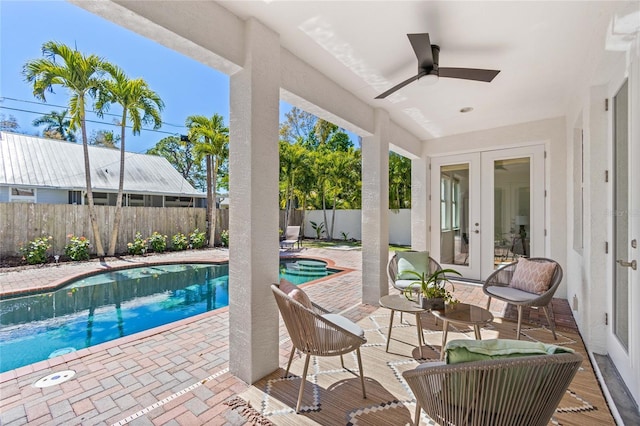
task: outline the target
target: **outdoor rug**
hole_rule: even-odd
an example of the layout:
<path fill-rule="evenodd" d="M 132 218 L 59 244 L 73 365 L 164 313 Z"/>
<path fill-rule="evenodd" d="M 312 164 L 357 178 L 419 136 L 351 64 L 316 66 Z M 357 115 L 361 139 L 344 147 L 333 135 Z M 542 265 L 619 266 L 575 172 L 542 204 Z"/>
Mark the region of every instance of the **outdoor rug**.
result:
<path fill-rule="evenodd" d="M 414 315 L 405 315 L 401 324 L 396 313 L 388 354 L 385 350 L 390 310 L 380 308 L 359 322 L 365 331 L 368 342 L 362 348 L 363 365 L 367 398 L 363 400 L 355 354 L 345 355 L 345 365 L 355 373 L 341 369 L 339 357 L 322 358 L 313 356 L 309 369 L 301 414 L 296 414 L 295 409 L 304 361 L 303 357 L 295 356 L 289 376 L 284 378 L 284 367 L 260 380 L 239 396 L 261 415 L 277 425 L 319 424 L 324 425 L 411 425 L 415 410 L 415 398 L 402 376 L 402 372 L 417 367 L 419 363 L 439 361 L 442 335 L 442 321 L 436 325 L 434 317 L 427 313 L 422 318 L 427 346 L 423 347 L 425 359 L 418 359 L 417 336 Z M 524 339 L 570 347 L 584 356 L 583 364 L 561 402 L 550 424 L 561 425 L 615 425 L 600 388 L 580 337 L 575 329 L 561 327 L 557 329 L 558 341 L 554 340 L 551 332 L 542 326 L 529 326 L 523 324 Z M 482 339 L 501 338 L 515 338 L 516 322 L 496 318 L 492 324 L 482 329 Z M 450 326 L 449 339 L 472 339 L 474 335 L 472 328 Z M 422 412 L 421 425 L 436 425 Z"/>

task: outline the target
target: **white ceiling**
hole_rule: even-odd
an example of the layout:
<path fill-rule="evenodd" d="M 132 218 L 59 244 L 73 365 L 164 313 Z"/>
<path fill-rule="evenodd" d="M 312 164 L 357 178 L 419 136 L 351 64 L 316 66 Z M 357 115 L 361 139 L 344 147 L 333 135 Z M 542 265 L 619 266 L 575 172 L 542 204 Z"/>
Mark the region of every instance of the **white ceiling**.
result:
<path fill-rule="evenodd" d="M 372 106 L 388 110 L 393 120 L 423 140 L 454 134 L 553 117 L 562 116 L 579 88 L 597 81 L 598 64 L 607 44 L 612 45 L 640 28 L 640 1 L 550 1 L 546 2 L 478 1 L 282 1 L 254 0 L 250 1 L 223 1 L 222 5 L 241 18 L 254 17 L 281 35 L 281 45 Z M 432 43 L 440 46 L 440 66 L 497 69 L 502 71 L 491 83 L 442 78 L 433 86 L 424 86 L 415 82 L 383 100 L 374 100 L 375 96 L 417 73 L 416 59 L 406 34 L 429 32 Z M 464 115 L 458 111 L 464 107 L 473 107 L 473 111 Z"/>

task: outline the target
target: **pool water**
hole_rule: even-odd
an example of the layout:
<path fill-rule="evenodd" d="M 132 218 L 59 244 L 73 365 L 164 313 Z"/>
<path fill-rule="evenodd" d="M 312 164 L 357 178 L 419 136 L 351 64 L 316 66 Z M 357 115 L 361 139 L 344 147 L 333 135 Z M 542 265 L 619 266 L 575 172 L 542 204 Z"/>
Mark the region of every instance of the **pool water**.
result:
<path fill-rule="evenodd" d="M 182 264 L 178 265 L 160 265 L 107 272 L 72 282 L 63 288 L 53 292 L 0 300 L 0 372 L 6 371 L 180 320 L 228 305 L 228 264 Z M 317 279 L 335 271 L 323 269 L 314 274 L 301 273 L 296 261 L 282 261 L 280 276 L 298 284 Z"/>

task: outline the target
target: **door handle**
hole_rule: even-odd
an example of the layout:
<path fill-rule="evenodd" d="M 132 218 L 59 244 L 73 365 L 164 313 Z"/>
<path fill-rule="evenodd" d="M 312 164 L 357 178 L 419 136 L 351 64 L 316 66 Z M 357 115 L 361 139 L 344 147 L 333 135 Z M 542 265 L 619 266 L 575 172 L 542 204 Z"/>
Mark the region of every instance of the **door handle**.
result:
<path fill-rule="evenodd" d="M 617 262 L 620 266 L 627 267 L 631 267 L 634 271 L 637 270 L 637 261 L 635 260 L 630 261 L 630 262 L 622 260 L 617 260 Z"/>

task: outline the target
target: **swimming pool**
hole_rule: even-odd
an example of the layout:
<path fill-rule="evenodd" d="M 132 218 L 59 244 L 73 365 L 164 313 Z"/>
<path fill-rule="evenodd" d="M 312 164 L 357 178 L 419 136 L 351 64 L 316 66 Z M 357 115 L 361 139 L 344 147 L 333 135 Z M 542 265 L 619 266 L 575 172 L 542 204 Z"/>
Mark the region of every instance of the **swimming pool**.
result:
<path fill-rule="evenodd" d="M 6 371 L 180 320 L 228 305 L 228 264 L 178 264 L 174 265 L 159 265 L 112 271 L 73 281 L 63 288 L 52 292 L 0 300 L 0 372 Z M 318 260 L 281 260 L 280 276 L 298 284 L 316 279 L 338 271 L 318 264 Z M 315 275 L 307 273 L 303 263 L 301 276 L 299 262 L 307 261 L 319 269 Z"/>

